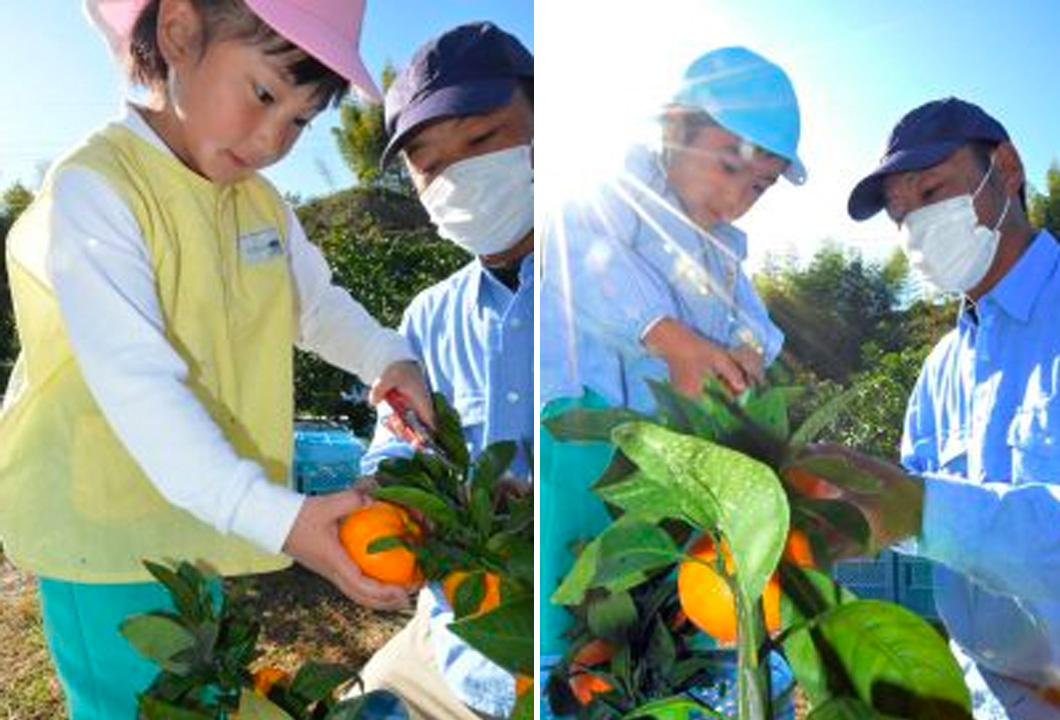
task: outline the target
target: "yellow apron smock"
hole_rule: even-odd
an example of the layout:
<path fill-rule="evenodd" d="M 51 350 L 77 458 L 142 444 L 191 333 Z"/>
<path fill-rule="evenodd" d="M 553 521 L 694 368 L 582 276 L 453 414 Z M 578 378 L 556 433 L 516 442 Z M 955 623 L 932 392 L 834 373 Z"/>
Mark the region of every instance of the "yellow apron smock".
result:
<path fill-rule="evenodd" d="M 293 282 L 288 261 L 286 206 L 273 187 L 257 176 L 231 185 L 212 184 L 123 125 L 110 125 L 52 168 L 36 200 L 15 225 L 8 238 L 8 269 L 22 350 L 0 423 L 0 530 L 5 551 L 21 567 L 49 578 L 86 583 L 123 583 L 150 580 L 140 560 L 170 558 L 206 561 L 223 575 L 274 571 L 290 564 L 286 558 L 261 551 L 238 537 L 224 535 L 163 499 L 113 432 L 86 385 L 65 332 L 58 302 L 43 270 L 48 248 L 52 182 L 67 167 L 79 166 L 99 173 L 123 200 L 140 227 L 153 271 L 167 339 L 189 368 L 186 383 L 241 457 L 260 463 L 274 483 L 288 484 L 292 451 L 293 382 L 292 361 L 296 322 Z"/>

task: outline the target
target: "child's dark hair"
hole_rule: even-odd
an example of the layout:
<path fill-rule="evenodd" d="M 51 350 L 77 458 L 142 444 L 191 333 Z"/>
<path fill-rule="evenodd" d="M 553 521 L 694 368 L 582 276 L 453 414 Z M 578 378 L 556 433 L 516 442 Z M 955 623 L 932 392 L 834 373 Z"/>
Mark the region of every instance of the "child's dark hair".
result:
<path fill-rule="evenodd" d="M 297 51 L 297 59 L 286 67 L 296 85 L 315 85 L 314 97 L 319 100 L 321 107 L 336 106 L 349 91 L 349 82 L 344 78 L 284 38 L 263 21 L 241 0 L 189 0 L 201 17 L 203 30 L 202 51 L 214 40 L 239 40 L 262 46 L 268 55 L 281 55 Z M 159 47 L 157 36 L 157 25 L 161 0 L 150 0 L 136 21 L 130 39 L 131 79 L 147 87 L 158 87 L 167 81 L 168 67 Z"/>

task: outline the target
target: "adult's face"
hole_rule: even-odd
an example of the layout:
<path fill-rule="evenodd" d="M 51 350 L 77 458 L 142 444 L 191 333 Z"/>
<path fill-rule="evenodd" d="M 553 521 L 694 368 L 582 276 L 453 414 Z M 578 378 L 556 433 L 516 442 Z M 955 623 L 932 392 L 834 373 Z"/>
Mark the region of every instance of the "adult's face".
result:
<path fill-rule="evenodd" d="M 699 128 L 682 142 L 672 143 L 668 150 L 667 176 L 669 184 L 681 200 L 687 215 L 700 227 L 707 229 L 720 222 L 733 222 L 746 213 L 754 204 L 777 180 L 788 164 L 786 160 L 748 145 L 738 136 L 718 126 L 708 126 Z"/>
<path fill-rule="evenodd" d="M 987 170 L 970 146 L 964 146 L 956 151 L 941 163 L 925 169 L 898 173 L 887 176 L 884 181 L 885 208 L 889 216 L 896 224 L 901 225 L 908 214 L 921 208 L 964 194 L 973 194 L 979 186 Z M 1003 170 L 995 161 L 995 166 L 982 190 L 976 195 L 974 203 L 979 222 L 992 227 L 1000 217 L 1005 200 Z"/>
<path fill-rule="evenodd" d="M 403 153 L 413 185 L 421 195 L 431 181 L 452 164 L 477 156 L 533 143 L 533 108 L 522 92 L 516 91 L 507 105 L 486 113 L 449 118 L 432 123 L 419 130 L 404 146 Z"/>

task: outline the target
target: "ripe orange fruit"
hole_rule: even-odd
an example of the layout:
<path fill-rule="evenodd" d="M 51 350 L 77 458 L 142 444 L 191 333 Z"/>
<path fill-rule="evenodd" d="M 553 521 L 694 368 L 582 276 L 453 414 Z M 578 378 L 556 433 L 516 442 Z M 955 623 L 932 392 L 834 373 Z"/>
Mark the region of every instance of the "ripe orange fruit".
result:
<path fill-rule="evenodd" d="M 253 673 L 253 682 L 255 693 L 265 698 L 276 683 L 286 681 L 289 677 L 287 673 L 281 669 L 273 666 L 266 666 Z"/>
<path fill-rule="evenodd" d="M 380 501 L 357 509 L 346 518 L 340 529 L 340 541 L 353 561 L 359 566 L 364 574 L 381 582 L 404 585 L 413 585 L 422 582 L 423 577 L 418 565 L 416 555 L 408 549 L 400 546 L 373 553 L 369 552 L 368 547 L 374 540 L 390 537 L 397 537 L 414 544 L 419 541 L 423 533 L 421 528 L 403 507 Z"/>
<path fill-rule="evenodd" d="M 500 589 L 500 577 L 494 573 L 487 572 L 484 574 L 485 592 L 479 606 L 467 617 L 473 617 L 487 612 L 497 607 L 501 602 Z M 455 606 L 455 601 L 457 590 L 470 573 L 463 571 L 454 571 L 447 576 L 443 582 L 443 593 L 451 605 Z"/>
<path fill-rule="evenodd" d="M 586 671 L 577 671 L 572 673 L 569 679 L 569 685 L 575 697 L 582 706 L 589 705 L 595 695 L 605 693 L 613 689 L 612 685 L 605 679 L 593 673 Z"/>
<path fill-rule="evenodd" d="M 710 534 L 704 534 L 693 544 L 686 553 L 707 562 L 708 566 L 691 560 L 681 562 L 678 573 L 678 595 L 681 607 L 690 620 L 703 631 L 720 642 L 730 644 L 735 643 L 737 635 L 737 623 L 735 601 L 732 591 L 727 581 L 712 568 L 717 553 Z M 774 574 L 768 581 L 763 593 L 764 610 L 767 629 L 772 634 L 780 628 L 780 589 L 778 577 Z M 722 548 L 726 572 L 733 574 L 733 561 L 727 548 L 723 543 Z"/>
<path fill-rule="evenodd" d="M 534 683 L 532 678 L 526 675 L 520 674 L 515 675 L 515 682 L 516 698 L 521 697 L 528 692 L 532 691 Z"/>
<path fill-rule="evenodd" d="M 794 528 L 790 530 L 783 553 L 783 558 L 798 566 L 803 567 L 815 567 L 815 563 L 810 542 L 807 536 L 803 531 Z"/>

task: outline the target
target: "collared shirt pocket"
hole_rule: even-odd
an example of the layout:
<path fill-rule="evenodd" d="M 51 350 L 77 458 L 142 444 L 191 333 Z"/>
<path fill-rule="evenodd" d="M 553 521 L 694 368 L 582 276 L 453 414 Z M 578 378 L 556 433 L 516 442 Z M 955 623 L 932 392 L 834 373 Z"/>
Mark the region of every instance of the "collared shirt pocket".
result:
<path fill-rule="evenodd" d="M 1008 439 L 1012 454 L 1012 479 L 1013 483 L 1028 482 L 1042 482 L 1060 484 L 1060 396 L 1054 396 L 1024 407 L 1018 410 L 1009 428 Z"/>

